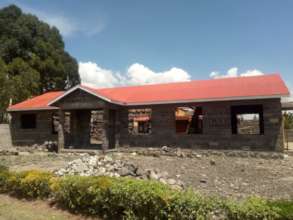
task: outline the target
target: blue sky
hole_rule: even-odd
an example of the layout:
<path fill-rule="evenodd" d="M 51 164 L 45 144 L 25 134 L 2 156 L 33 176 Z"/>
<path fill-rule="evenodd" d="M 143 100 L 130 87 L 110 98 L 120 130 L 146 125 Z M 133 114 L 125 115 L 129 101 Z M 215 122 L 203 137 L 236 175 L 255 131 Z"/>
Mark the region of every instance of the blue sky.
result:
<path fill-rule="evenodd" d="M 196 79 L 208 79 L 210 75 L 218 77 L 229 75 L 272 73 L 279 72 L 289 87 L 293 88 L 293 0 L 223 0 L 219 1 L 213 0 L 149 0 L 145 1 L 129 0 L 118 1 L 108 0 L 67 1 L 57 0 L 40 0 L 15 1 L 3 0 L 0 7 L 13 3 L 21 7 L 24 11 L 36 14 L 43 20 L 58 27 L 63 35 L 67 50 L 80 62 L 81 66 L 82 77 L 87 81 L 100 86 L 110 86 L 123 83 L 133 84 Z"/>

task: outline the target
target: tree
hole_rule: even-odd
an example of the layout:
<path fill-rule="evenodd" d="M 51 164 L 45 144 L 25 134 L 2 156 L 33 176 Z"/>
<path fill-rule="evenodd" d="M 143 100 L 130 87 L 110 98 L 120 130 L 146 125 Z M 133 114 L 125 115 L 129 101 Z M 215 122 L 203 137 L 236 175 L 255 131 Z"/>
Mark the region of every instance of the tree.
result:
<path fill-rule="evenodd" d="M 39 86 L 40 82 L 40 74 L 35 70 L 28 64 L 23 60 L 20 58 L 15 58 L 7 67 L 8 75 L 10 76 L 9 83 L 9 87 L 11 91 L 10 96 L 16 103 L 26 99 L 34 94 L 38 93 Z"/>
<path fill-rule="evenodd" d="M 77 61 L 64 50 L 64 42 L 57 28 L 51 27 L 46 23 L 41 21 L 35 16 L 23 13 L 19 7 L 13 5 L 0 9 L 0 123 L 4 118 L 4 113 L 11 99 L 13 103 L 19 102 L 31 97 L 50 90 L 62 90 L 67 89 L 75 85 L 80 83 Z"/>
<path fill-rule="evenodd" d="M 1 123 L 4 119 L 4 113 L 9 103 L 9 95 L 10 97 L 9 90 L 9 81 L 8 76 L 7 67 L 3 60 L 1 58 L 0 60 L 0 121 Z"/>
<path fill-rule="evenodd" d="M 0 64 L 7 67 L 7 74 L 5 77 L 4 70 L 0 72 L 0 77 L 8 78 L 11 91 L 11 97 L 15 103 L 46 91 L 55 90 L 63 90 L 80 83 L 77 61 L 64 50 L 64 43 L 60 34 L 56 27 L 51 27 L 47 24 L 41 21 L 35 16 L 23 13 L 17 6 L 11 5 L 0 10 L 0 59 L 2 60 Z M 19 92 L 21 88 L 21 94 Z"/>
<path fill-rule="evenodd" d="M 293 127 L 293 113 L 291 112 L 286 112 L 283 114 L 284 122 L 284 128 L 287 129 L 292 129 Z"/>

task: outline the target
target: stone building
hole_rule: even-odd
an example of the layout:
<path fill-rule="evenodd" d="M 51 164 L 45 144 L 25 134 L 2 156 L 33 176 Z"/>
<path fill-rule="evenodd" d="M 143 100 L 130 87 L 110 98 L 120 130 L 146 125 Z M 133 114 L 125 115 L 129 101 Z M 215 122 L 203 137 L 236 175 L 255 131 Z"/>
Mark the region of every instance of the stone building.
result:
<path fill-rule="evenodd" d="M 283 148 L 283 133 L 281 103 L 281 97 L 289 95 L 289 91 L 280 76 L 276 74 L 259 76 L 230 78 L 161 84 L 100 89 L 79 85 L 67 91 L 59 91 L 49 92 L 9 107 L 8 111 L 11 115 L 11 121 L 10 126 L 13 145 L 30 145 L 47 141 L 58 141 L 59 149 L 66 148 L 82 149 L 86 148 L 95 149 L 107 149 L 121 147 L 160 147 L 165 145 L 184 148 L 229 149 L 274 150 L 280 152 Z"/>

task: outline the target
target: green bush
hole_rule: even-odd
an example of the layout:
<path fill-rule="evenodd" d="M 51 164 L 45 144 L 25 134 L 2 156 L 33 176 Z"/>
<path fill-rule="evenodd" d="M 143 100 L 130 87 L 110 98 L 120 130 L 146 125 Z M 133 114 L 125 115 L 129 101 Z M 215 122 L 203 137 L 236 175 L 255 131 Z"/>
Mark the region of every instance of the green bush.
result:
<path fill-rule="evenodd" d="M 175 192 L 167 186 L 155 181 L 149 181 L 139 180 L 127 178 L 120 178 L 113 182 L 112 186 L 109 189 L 107 194 L 107 201 L 104 205 L 104 207 L 107 211 L 107 213 L 111 213 L 113 216 L 110 217 L 125 215 L 131 213 L 139 219 L 167 219 L 167 214 L 169 201 L 172 196 Z"/>
<path fill-rule="evenodd" d="M 9 170 L 7 167 L 0 165 L 0 193 L 3 193 L 8 191 L 7 186 L 7 182 L 9 178 L 10 175 Z"/>
<path fill-rule="evenodd" d="M 201 195 L 189 190 L 189 191 L 178 192 L 173 196 L 169 202 L 168 207 L 168 219 L 180 219 L 184 220 L 193 219 L 207 219 L 214 211 L 221 210 L 224 212 L 224 205 L 221 199 L 210 197 L 205 197 L 201 196 Z"/>
<path fill-rule="evenodd" d="M 28 172 L 26 171 L 24 172 L 10 172 L 6 184 L 6 188 L 9 194 L 16 196 L 23 196 L 22 194 L 21 181 L 26 175 Z"/>
<path fill-rule="evenodd" d="M 293 219 L 293 201 L 270 201 L 253 197 L 241 202 L 223 199 L 202 196 L 190 190 L 186 191 L 181 191 L 173 190 L 166 185 L 153 181 L 140 180 L 129 178 L 91 177 L 73 176 L 57 177 L 47 172 L 36 171 L 16 172 L 10 172 L 4 167 L 0 167 L 0 192 L 8 192 L 14 195 L 27 198 L 45 198 L 52 197 L 53 201 L 73 211 L 85 214 L 102 216 L 106 219 L 126 219 L 130 220 L 145 219 L 178 219 L 182 220 L 197 219 L 211 219 L 213 214 L 219 215 L 225 219 L 237 220 L 246 219 L 250 220 L 271 219 Z"/>
<path fill-rule="evenodd" d="M 286 220 L 292 220 L 293 218 L 293 201 L 280 200 L 278 201 L 270 201 L 269 204 L 272 208 L 278 208 L 279 219 Z"/>
<path fill-rule="evenodd" d="M 46 198 L 50 195 L 51 191 L 50 186 L 50 181 L 53 176 L 51 173 L 47 172 L 35 171 L 36 170 L 28 172 L 21 180 L 20 183 L 21 193 L 24 197 L 31 198 Z"/>
<path fill-rule="evenodd" d="M 60 204 L 72 210 L 92 215 L 99 214 L 103 213 L 104 208 L 104 204 L 108 198 L 105 194 L 108 188 L 111 186 L 114 179 L 107 177 L 93 177 L 71 176 L 66 176 L 68 177 L 61 178 L 54 182 L 51 186 L 55 200 Z"/>
<path fill-rule="evenodd" d="M 233 201 L 227 202 L 228 212 L 228 218 L 234 220 L 248 219 L 249 220 L 260 220 L 265 219 L 269 220 L 273 219 L 277 219 L 280 217 L 279 212 L 279 208 L 275 207 L 269 205 L 268 201 L 265 200 L 257 197 L 251 197 L 244 201 L 239 203 L 237 203 Z"/>
<path fill-rule="evenodd" d="M 51 193 L 50 186 L 50 181 L 53 176 L 51 173 L 47 172 L 38 171 L 32 170 L 33 171 L 15 172 L 11 172 L 8 179 L 7 183 L 7 187 L 10 193 L 17 196 L 28 198 L 47 198 L 50 194 Z"/>

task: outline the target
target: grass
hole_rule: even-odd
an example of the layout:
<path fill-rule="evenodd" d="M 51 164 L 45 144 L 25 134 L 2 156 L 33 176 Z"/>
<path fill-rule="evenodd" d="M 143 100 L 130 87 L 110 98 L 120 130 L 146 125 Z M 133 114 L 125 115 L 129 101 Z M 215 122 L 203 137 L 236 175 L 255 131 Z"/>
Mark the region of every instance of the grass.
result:
<path fill-rule="evenodd" d="M 71 214 L 68 212 L 53 208 L 47 202 L 43 201 L 31 201 L 21 200 L 10 197 L 6 195 L 0 194 L 0 220 L 37 220 L 68 220 L 68 219 L 72 220 L 93 219 L 91 218 L 84 218 L 86 217 Z"/>
<path fill-rule="evenodd" d="M 270 203 L 272 207 L 273 206 L 278 208 L 282 211 L 280 213 L 282 217 L 282 219 L 293 219 L 293 201 L 274 201 L 270 202 Z"/>

